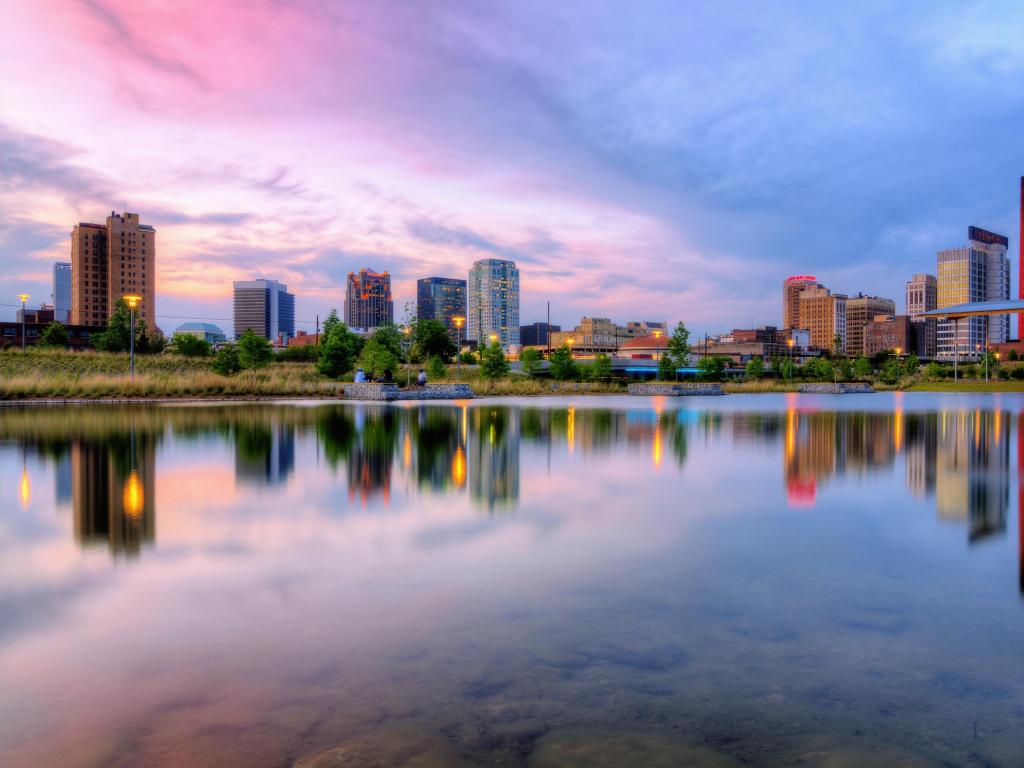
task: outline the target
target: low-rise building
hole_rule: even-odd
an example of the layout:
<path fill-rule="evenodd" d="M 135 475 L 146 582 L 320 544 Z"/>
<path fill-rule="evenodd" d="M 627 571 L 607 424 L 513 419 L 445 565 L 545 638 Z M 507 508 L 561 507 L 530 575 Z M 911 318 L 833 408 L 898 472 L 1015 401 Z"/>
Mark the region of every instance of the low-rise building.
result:
<path fill-rule="evenodd" d="M 602 353 L 613 354 L 626 342 L 633 339 L 659 335 L 664 338 L 668 335 L 666 321 L 633 321 L 621 326 L 606 318 L 584 317 L 574 329 L 566 331 L 551 332 L 551 346 L 555 348 L 568 345 L 577 353 L 584 356 Z"/>
<path fill-rule="evenodd" d="M 191 335 L 204 340 L 212 344 L 221 343 L 226 341 L 226 335 L 223 330 L 214 324 L 201 322 L 186 322 L 181 325 L 174 331 L 174 335 L 182 334 Z"/>
<path fill-rule="evenodd" d="M 38 345 L 42 333 L 52 321 L 40 322 L 26 322 L 23 327 L 22 322 L 7 322 L 0 322 L 0 346 L 11 346 L 18 347 L 22 346 L 22 329 L 25 328 L 25 346 Z M 100 332 L 106 329 L 92 326 L 76 325 L 65 325 L 68 338 L 68 346 L 72 349 L 86 349 L 91 348 L 91 334 Z"/>

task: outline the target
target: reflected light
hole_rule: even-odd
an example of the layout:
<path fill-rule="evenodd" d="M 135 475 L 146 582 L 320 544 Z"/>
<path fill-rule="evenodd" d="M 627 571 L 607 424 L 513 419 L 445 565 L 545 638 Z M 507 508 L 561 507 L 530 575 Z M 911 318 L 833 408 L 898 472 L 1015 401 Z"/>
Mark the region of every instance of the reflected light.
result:
<path fill-rule="evenodd" d="M 407 469 L 411 466 L 412 450 L 410 435 L 408 431 L 405 431 L 403 443 L 403 466 Z"/>
<path fill-rule="evenodd" d="M 655 470 L 660 470 L 662 462 L 662 438 L 660 426 L 655 427 L 652 452 Z"/>
<path fill-rule="evenodd" d="M 144 503 L 144 491 L 136 470 L 132 470 L 125 484 L 123 495 L 123 504 L 125 512 L 130 518 L 137 518 L 142 514 Z"/>
<path fill-rule="evenodd" d="M 24 466 L 19 485 L 19 499 L 23 509 L 28 509 L 31 501 L 31 487 L 30 478 L 26 468 Z"/>
<path fill-rule="evenodd" d="M 454 455 L 452 463 L 451 476 L 453 484 L 457 487 L 461 487 L 465 485 L 466 477 L 466 458 L 462 447 L 458 446 Z"/>
<path fill-rule="evenodd" d="M 568 449 L 570 454 L 574 453 L 575 430 L 575 406 L 569 406 L 567 410 L 567 435 Z"/>

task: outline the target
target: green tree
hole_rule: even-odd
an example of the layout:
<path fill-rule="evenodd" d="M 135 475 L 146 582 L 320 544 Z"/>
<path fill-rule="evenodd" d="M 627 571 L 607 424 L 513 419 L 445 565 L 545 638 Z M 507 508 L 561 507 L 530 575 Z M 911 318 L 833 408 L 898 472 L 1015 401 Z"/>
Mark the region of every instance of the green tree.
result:
<path fill-rule="evenodd" d="M 657 378 L 662 381 L 675 381 L 677 377 L 677 367 L 674 355 L 669 352 L 665 352 L 660 355 L 657 365 Z"/>
<path fill-rule="evenodd" d="M 834 361 L 834 366 L 843 380 L 848 381 L 854 378 L 854 368 L 853 361 L 847 357 L 843 357 Z"/>
<path fill-rule="evenodd" d="M 937 362 L 933 361 L 924 367 L 924 377 L 928 379 L 938 379 L 943 377 L 944 373 L 944 367 Z"/>
<path fill-rule="evenodd" d="M 834 369 L 831 362 L 824 358 L 812 358 L 805 363 L 800 369 L 800 376 L 808 380 L 819 381 L 832 381 L 834 378 Z"/>
<path fill-rule="evenodd" d="M 323 323 L 322 332 L 320 339 L 321 342 L 327 338 L 335 327 L 342 323 L 336 309 L 332 309 Z"/>
<path fill-rule="evenodd" d="M 716 355 L 702 357 L 698 362 L 698 379 L 702 381 L 711 382 L 716 382 L 724 380 L 725 362 L 725 357 Z"/>
<path fill-rule="evenodd" d="M 69 343 L 69 339 L 66 327 L 61 322 L 53 321 L 48 324 L 44 329 L 40 337 L 39 345 L 47 347 L 67 347 Z"/>
<path fill-rule="evenodd" d="M 541 353 L 537 350 L 532 348 L 528 348 L 523 350 L 520 356 L 521 369 L 523 373 L 531 377 L 535 377 L 539 372 L 541 368 Z"/>
<path fill-rule="evenodd" d="M 114 311 L 105 330 L 92 334 L 91 339 L 93 346 L 102 351 L 113 352 L 125 352 L 129 350 L 131 335 L 131 311 L 124 299 L 119 299 L 115 305 Z"/>
<path fill-rule="evenodd" d="M 1016 361 L 1019 359 L 1019 355 L 1015 349 L 1011 349 L 1007 357 L 1008 361 Z"/>
<path fill-rule="evenodd" d="M 881 381 L 886 384 L 893 385 L 898 383 L 900 375 L 900 363 L 898 357 L 892 356 L 885 363 L 882 367 L 880 374 Z"/>
<path fill-rule="evenodd" d="M 854 363 L 854 374 L 857 379 L 871 379 L 873 372 L 872 364 L 867 358 L 862 356 L 857 358 Z"/>
<path fill-rule="evenodd" d="M 833 343 L 832 352 L 833 356 L 838 357 L 842 356 L 844 351 L 844 345 L 842 336 L 840 334 L 836 334 L 833 339 Z"/>
<path fill-rule="evenodd" d="M 424 319 L 414 322 L 412 334 L 413 341 L 420 355 L 425 358 L 439 357 L 444 361 L 450 360 L 457 351 L 456 346 L 443 323 L 437 320 L 429 319 Z"/>
<path fill-rule="evenodd" d="M 386 344 L 379 340 L 374 335 L 363 345 L 359 360 L 360 365 L 368 375 L 374 378 L 381 378 L 387 373 L 394 374 L 399 365 L 399 359 Z"/>
<path fill-rule="evenodd" d="M 552 351 L 549 358 L 549 371 L 553 379 L 562 381 L 575 380 L 578 376 L 578 370 L 568 345 L 564 345 Z"/>
<path fill-rule="evenodd" d="M 595 357 L 592 368 L 591 375 L 594 380 L 602 381 L 609 379 L 612 375 L 612 362 L 609 356 L 603 353 L 599 353 Z"/>
<path fill-rule="evenodd" d="M 464 350 L 459 356 L 462 364 L 469 365 L 476 365 L 479 361 L 478 356 L 471 350 Z"/>
<path fill-rule="evenodd" d="M 190 357 L 207 357 L 211 355 L 212 351 L 211 345 L 205 338 L 201 338 L 189 333 L 177 333 L 173 335 L 169 348 L 172 353 Z"/>
<path fill-rule="evenodd" d="M 270 342 L 266 339 L 255 334 L 251 329 L 247 329 L 238 340 L 237 345 L 239 363 L 241 367 L 253 371 L 266 365 L 270 362 L 273 354 Z"/>
<path fill-rule="evenodd" d="M 668 341 L 668 351 L 677 367 L 684 367 L 688 365 L 691 350 L 689 342 L 689 338 L 690 334 L 683 321 L 679 321 L 671 336 Z"/>
<path fill-rule="evenodd" d="M 752 357 L 748 362 L 745 369 L 745 379 L 753 381 L 763 379 L 765 372 L 763 357 Z"/>
<path fill-rule="evenodd" d="M 485 378 L 494 379 L 501 378 L 509 374 L 509 365 L 501 345 L 496 341 L 484 349 L 481 354 L 481 373 Z"/>
<path fill-rule="evenodd" d="M 389 352 L 398 360 L 404 360 L 406 356 L 404 341 L 405 341 L 403 332 L 393 323 L 389 323 L 376 329 L 370 338 L 380 347 L 382 347 Z"/>
<path fill-rule="evenodd" d="M 317 371 L 323 375 L 336 379 L 347 373 L 352 369 L 361 349 L 362 341 L 358 336 L 350 331 L 346 325 L 338 320 L 336 313 L 332 310 L 335 322 L 330 322 L 330 329 L 320 340 L 318 356 L 316 365 Z M 325 321 L 325 328 L 329 327 Z"/>
<path fill-rule="evenodd" d="M 429 358 L 427 369 L 428 380 L 436 381 L 444 378 L 446 374 L 445 362 L 442 357 L 436 355 Z"/>
<path fill-rule="evenodd" d="M 238 350 L 234 344 L 230 344 L 222 347 L 217 353 L 212 366 L 214 372 L 224 376 L 229 376 L 240 371 L 241 367 Z"/>
<path fill-rule="evenodd" d="M 920 360 L 916 354 L 912 353 L 904 360 L 903 368 L 908 375 L 915 375 L 918 371 L 920 367 Z"/>

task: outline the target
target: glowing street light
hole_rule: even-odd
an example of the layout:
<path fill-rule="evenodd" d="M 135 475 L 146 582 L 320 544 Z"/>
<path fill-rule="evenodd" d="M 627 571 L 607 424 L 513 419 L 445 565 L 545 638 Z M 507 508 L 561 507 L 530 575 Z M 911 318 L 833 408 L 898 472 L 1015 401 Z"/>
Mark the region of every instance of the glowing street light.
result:
<path fill-rule="evenodd" d="M 460 382 L 461 354 L 461 330 L 465 321 L 465 316 L 455 315 L 452 320 L 456 327 L 457 331 L 457 374 L 456 383 Z"/>
<path fill-rule="evenodd" d="M 789 378 L 792 382 L 793 368 L 793 349 L 795 344 L 795 340 L 791 337 L 787 339 L 786 343 L 789 350 L 790 365 L 789 368 Z"/>
<path fill-rule="evenodd" d="M 570 350 L 570 357 L 573 357 L 572 349 L 575 342 L 575 341 L 574 337 L 569 337 L 565 340 Z"/>
<path fill-rule="evenodd" d="M 403 348 L 406 358 L 405 365 L 407 373 L 407 389 L 410 385 L 410 381 L 411 371 L 409 363 L 409 359 L 411 347 L 411 338 L 412 326 L 407 324 L 403 328 L 404 337 L 403 342 Z"/>
<path fill-rule="evenodd" d="M 902 352 L 902 348 L 896 346 L 895 351 L 897 366 L 897 387 L 899 384 L 901 370 L 900 367 L 900 356 Z"/>
<path fill-rule="evenodd" d="M 18 294 L 17 297 L 21 301 L 22 315 L 22 351 L 25 351 L 26 339 L 26 302 L 31 296 L 27 294 Z"/>
<path fill-rule="evenodd" d="M 134 381 L 134 343 L 135 333 L 134 324 L 135 310 L 141 301 L 143 297 L 133 294 L 123 295 L 123 300 L 127 303 L 130 309 L 130 366 L 131 380 Z"/>
<path fill-rule="evenodd" d="M 662 331 L 660 329 L 656 329 L 652 332 L 655 339 L 655 361 L 657 366 L 659 359 L 659 352 L 658 341 L 662 335 Z"/>

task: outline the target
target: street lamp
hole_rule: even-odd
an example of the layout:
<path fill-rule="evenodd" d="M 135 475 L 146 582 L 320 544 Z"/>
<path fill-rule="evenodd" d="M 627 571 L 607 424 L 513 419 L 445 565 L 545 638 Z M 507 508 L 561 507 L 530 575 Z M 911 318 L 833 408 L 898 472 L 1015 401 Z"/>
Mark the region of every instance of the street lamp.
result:
<path fill-rule="evenodd" d="M 26 337 L 26 302 L 31 296 L 27 294 L 17 294 L 21 302 L 22 312 L 22 351 L 25 351 Z"/>
<path fill-rule="evenodd" d="M 658 342 L 663 332 L 659 329 L 653 330 L 653 335 L 655 339 L 655 361 L 657 365 L 659 358 L 659 351 Z"/>
<path fill-rule="evenodd" d="M 135 309 L 139 304 L 142 297 L 137 295 L 130 294 L 122 297 L 130 309 L 130 366 L 131 380 L 134 381 L 134 337 L 135 339 L 134 321 Z"/>
<path fill-rule="evenodd" d="M 409 359 L 411 347 L 410 341 L 411 339 L 411 326 L 407 324 L 403 328 L 404 337 L 403 344 L 403 348 L 406 358 L 405 365 L 407 372 L 407 389 L 410 385 L 410 376 L 411 374 L 409 364 Z"/>
<path fill-rule="evenodd" d="M 571 359 L 573 357 L 572 350 L 573 345 L 575 341 L 574 337 L 569 337 L 565 340 L 570 350 L 570 355 Z"/>
<path fill-rule="evenodd" d="M 788 377 L 792 382 L 793 368 L 793 349 L 795 341 L 791 336 L 786 342 L 789 349 L 789 359 L 790 365 L 788 373 L 790 373 Z"/>
<path fill-rule="evenodd" d="M 897 346 L 894 351 L 895 351 L 897 366 L 897 386 L 899 385 L 900 377 L 900 356 L 903 349 Z"/>
<path fill-rule="evenodd" d="M 454 315 L 452 320 L 456 327 L 457 333 L 457 374 L 456 383 L 459 383 L 460 379 L 461 357 L 461 330 L 465 321 L 465 316 Z"/>

